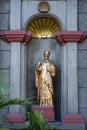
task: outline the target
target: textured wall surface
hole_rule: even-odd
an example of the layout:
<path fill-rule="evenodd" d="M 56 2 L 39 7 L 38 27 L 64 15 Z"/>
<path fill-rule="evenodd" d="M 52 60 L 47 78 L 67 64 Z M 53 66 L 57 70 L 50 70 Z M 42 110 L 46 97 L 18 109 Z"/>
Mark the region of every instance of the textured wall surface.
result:
<path fill-rule="evenodd" d="M 78 78 L 79 94 L 79 110 L 82 115 L 86 120 L 87 122 L 87 40 L 85 40 L 84 43 L 78 45 Z M 78 3 L 78 30 L 85 31 L 87 31 L 87 0 L 79 0 Z"/>
<path fill-rule="evenodd" d="M 5 87 L 5 91 L 10 91 L 9 90 L 10 80 L 10 44 L 8 44 L 4 43 L 1 39 L 0 41 L 0 84 L 2 87 L 0 87 L 1 88 L 2 88 L 1 90 L 2 94 Z M 0 31 L 7 30 L 9 30 L 10 23 L 9 25 L 10 17 L 9 18 L 10 10 L 10 0 L 0 0 Z M 8 107 L 6 108 L 5 108 L 2 110 L 0 112 L 3 113 L 4 116 L 8 111 Z M 7 97 L 9 97 L 7 94 L 8 92 L 7 93 L 5 92 Z"/>

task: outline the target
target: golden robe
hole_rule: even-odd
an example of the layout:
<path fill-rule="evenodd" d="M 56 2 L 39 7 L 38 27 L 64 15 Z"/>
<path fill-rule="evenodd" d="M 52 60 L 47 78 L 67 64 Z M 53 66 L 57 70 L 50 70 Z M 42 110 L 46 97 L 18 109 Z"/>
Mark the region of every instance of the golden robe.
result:
<path fill-rule="evenodd" d="M 36 85 L 37 89 L 37 98 L 38 102 L 40 105 L 49 106 L 53 106 L 53 86 L 52 77 L 56 76 L 55 75 L 55 68 L 54 64 L 50 61 L 45 61 L 41 62 L 38 62 L 38 63 L 35 70 Z"/>

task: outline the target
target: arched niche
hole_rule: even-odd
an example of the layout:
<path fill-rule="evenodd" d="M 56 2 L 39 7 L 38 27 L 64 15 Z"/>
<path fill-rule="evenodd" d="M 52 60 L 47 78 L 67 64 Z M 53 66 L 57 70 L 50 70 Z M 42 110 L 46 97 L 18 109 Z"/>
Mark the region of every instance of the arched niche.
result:
<path fill-rule="evenodd" d="M 43 53 L 45 50 L 49 50 L 51 53 L 50 59 L 53 61 L 56 67 L 56 75 L 53 81 L 54 85 L 54 97 L 55 115 L 55 119 L 59 121 L 61 120 L 61 46 L 60 46 L 55 38 L 55 33 L 62 30 L 61 21 L 54 16 L 50 14 L 44 14 L 42 15 L 37 15 L 33 16 L 29 19 L 27 20 L 26 27 L 25 26 L 26 31 L 28 31 L 32 33 L 32 39 L 30 43 L 26 46 L 26 97 L 32 97 L 36 96 L 35 78 L 35 67 L 38 61 L 44 60 L 43 59 Z M 50 37 L 49 37 L 43 33 L 45 35 L 43 36 L 39 36 L 42 32 L 46 32 L 49 28 L 53 28 L 53 29 L 53 33 L 52 34 L 52 30 L 49 32 L 51 33 Z M 48 26 L 45 27 L 46 24 L 47 26 L 47 22 L 49 23 Z M 51 26 L 51 22 L 53 22 L 52 24 Z M 52 27 L 55 26 L 56 23 L 56 27 Z M 37 34 L 39 33 L 39 35 Z M 36 32 L 33 32 L 34 31 Z M 40 31 L 40 34 L 39 32 Z"/>

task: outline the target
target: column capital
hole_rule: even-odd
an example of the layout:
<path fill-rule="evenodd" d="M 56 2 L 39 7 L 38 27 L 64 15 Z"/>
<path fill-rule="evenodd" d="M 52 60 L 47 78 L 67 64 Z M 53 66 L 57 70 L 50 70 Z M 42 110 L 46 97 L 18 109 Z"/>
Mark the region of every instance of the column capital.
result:
<path fill-rule="evenodd" d="M 26 44 L 28 44 L 30 42 L 31 38 L 31 33 L 25 31 L 17 30 L 10 30 L 8 31 L 0 31 L 0 39 L 1 39 L 5 42 L 9 43 L 14 42 L 20 42 Z"/>
<path fill-rule="evenodd" d="M 63 31 L 61 32 L 57 32 L 56 35 L 57 41 L 62 45 L 68 43 L 69 42 L 73 43 L 71 42 L 77 43 L 75 42 L 79 43 L 83 42 L 86 38 L 87 40 L 87 33 L 83 31 Z"/>

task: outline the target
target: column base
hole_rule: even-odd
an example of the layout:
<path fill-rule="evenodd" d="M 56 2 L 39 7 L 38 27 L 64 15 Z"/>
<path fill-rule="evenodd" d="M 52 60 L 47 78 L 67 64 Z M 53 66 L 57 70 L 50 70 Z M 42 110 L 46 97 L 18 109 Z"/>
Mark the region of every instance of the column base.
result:
<path fill-rule="evenodd" d="M 66 114 L 62 120 L 62 123 L 65 124 L 85 124 L 85 120 L 83 118 L 80 114 L 67 114 L 67 116 Z"/>
<path fill-rule="evenodd" d="M 67 116 L 66 114 L 62 120 L 62 123 L 61 130 L 64 128 L 66 130 L 85 130 L 86 128 L 85 121 L 81 115 L 79 114 L 67 114 Z"/>
<path fill-rule="evenodd" d="M 30 108 L 35 111 L 42 112 L 43 118 L 47 120 L 48 121 L 55 121 L 55 116 L 53 115 L 55 115 L 54 111 L 54 107 L 49 107 L 36 105 L 34 105 Z"/>

